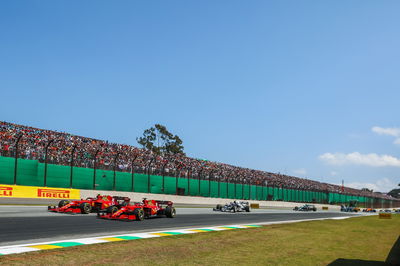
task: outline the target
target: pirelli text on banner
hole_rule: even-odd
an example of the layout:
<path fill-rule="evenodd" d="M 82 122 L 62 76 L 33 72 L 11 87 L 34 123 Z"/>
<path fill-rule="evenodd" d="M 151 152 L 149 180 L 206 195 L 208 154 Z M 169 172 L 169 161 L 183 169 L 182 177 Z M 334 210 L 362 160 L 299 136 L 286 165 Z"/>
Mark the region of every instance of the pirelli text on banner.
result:
<path fill-rule="evenodd" d="M 40 198 L 42 197 L 49 198 L 70 198 L 70 190 L 52 189 L 38 189 L 38 195 L 36 195 Z"/>
<path fill-rule="evenodd" d="M 4 197 L 27 198 L 43 198 L 66 199 L 80 199 L 80 190 L 76 189 L 57 188 L 37 187 L 24 186 L 12 185 L 0 185 L 0 197 Z"/>

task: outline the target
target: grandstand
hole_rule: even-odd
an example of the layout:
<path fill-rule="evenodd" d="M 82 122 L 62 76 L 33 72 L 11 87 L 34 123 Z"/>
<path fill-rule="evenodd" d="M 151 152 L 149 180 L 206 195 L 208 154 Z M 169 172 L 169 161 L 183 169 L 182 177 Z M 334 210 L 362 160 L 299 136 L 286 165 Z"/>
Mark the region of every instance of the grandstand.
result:
<path fill-rule="evenodd" d="M 176 193 L 183 179 L 187 179 L 186 191 L 187 195 L 208 196 L 213 196 L 211 192 L 212 186 L 218 186 L 216 196 L 220 197 L 243 198 L 269 200 L 304 201 L 327 203 L 336 203 L 345 202 L 355 197 L 363 202 L 378 200 L 391 202 L 396 199 L 384 194 L 364 191 L 287 175 L 239 167 L 227 164 L 197 159 L 175 154 L 169 154 L 157 155 L 147 150 L 124 144 L 110 143 L 106 141 L 89 138 L 66 133 L 40 129 L 6 122 L 0 122 L 0 170 L 0 183 L 7 184 L 49 185 L 48 181 L 53 171 L 53 179 L 66 179 L 62 182 L 52 181 L 56 187 L 101 188 L 128 191 L 139 191 L 157 193 Z M 30 177 L 22 178 L 23 174 L 21 169 L 19 180 L 26 180 L 18 183 L 17 173 L 14 162 L 22 169 L 26 168 L 30 165 L 37 164 L 31 171 Z M 134 181 L 134 174 L 138 178 L 153 177 L 159 181 L 162 176 L 162 184 L 152 184 L 149 180 L 146 184 Z M 113 176 L 112 185 L 95 184 L 103 182 L 101 176 Z M 208 193 L 202 193 L 202 186 L 208 186 Z M 73 175 L 76 182 L 72 183 Z M 42 171 L 37 172 L 38 166 Z M 94 174 L 94 181 L 90 180 Z"/>

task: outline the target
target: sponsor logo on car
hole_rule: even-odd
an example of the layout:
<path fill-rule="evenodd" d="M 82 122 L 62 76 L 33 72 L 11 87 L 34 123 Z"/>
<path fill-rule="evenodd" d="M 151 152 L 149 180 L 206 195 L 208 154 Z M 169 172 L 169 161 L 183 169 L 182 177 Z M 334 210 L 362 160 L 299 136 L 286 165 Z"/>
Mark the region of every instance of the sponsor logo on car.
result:
<path fill-rule="evenodd" d="M 0 186 L 0 196 L 12 196 L 13 189 L 12 187 Z"/>
<path fill-rule="evenodd" d="M 38 197 L 55 198 L 70 198 L 70 190 L 52 189 L 38 189 Z"/>

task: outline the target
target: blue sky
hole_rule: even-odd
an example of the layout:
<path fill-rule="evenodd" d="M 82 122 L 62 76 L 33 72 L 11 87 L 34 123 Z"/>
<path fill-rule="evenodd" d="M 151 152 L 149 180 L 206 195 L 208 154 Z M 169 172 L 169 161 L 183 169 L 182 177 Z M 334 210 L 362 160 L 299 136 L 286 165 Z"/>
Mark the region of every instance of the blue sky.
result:
<path fill-rule="evenodd" d="M 162 123 L 182 138 L 188 155 L 253 168 L 299 176 L 326 182 L 340 183 L 343 178 L 346 184 L 355 187 L 367 187 L 386 192 L 400 182 L 400 123 L 399 119 L 400 79 L 400 21 L 398 1 L 125 1 L 17 1 L 0 2 L 0 60 L 1 120 L 136 145 L 135 138 L 154 123 Z"/>

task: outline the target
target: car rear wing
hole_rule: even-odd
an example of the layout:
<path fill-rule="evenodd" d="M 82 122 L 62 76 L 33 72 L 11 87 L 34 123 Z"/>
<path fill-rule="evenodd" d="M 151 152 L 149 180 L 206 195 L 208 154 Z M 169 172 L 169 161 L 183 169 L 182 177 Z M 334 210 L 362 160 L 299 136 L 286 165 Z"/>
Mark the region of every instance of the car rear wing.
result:
<path fill-rule="evenodd" d="M 129 197 L 117 196 L 113 196 L 113 199 L 118 200 L 130 201 L 130 198 Z"/>
<path fill-rule="evenodd" d="M 166 201 L 156 200 L 157 203 L 163 205 L 173 205 L 173 202 L 171 201 Z"/>

